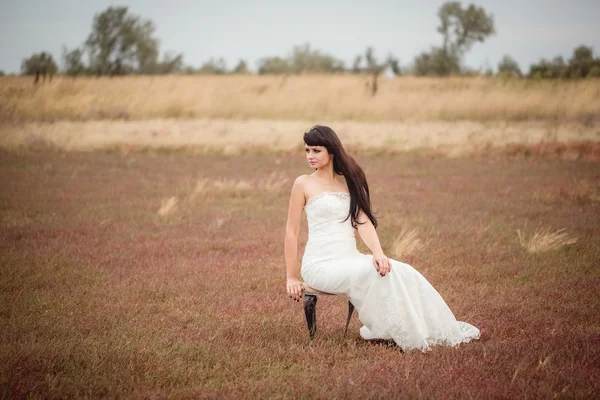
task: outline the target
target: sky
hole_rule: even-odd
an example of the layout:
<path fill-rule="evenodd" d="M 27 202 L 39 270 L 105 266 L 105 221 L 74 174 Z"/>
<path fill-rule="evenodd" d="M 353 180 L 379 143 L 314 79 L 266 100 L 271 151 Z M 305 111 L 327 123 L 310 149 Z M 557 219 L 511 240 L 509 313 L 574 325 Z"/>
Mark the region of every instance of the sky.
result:
<path fill-rule="evenodd" d="M 439 22 L 437 11 L 444 1 L 428 0 L 415 1 L 401 0 L 299 0 L 295 1 L 191 0 L 132 0 L 119 2 L 100 0 L 0 0 L 0 69 L 6 73 L 17 73 L 24 58 L 41 51 L 50 52 L 61 67 L 62 45 L 72 48 L 82 45 L 90 32 L 94 15 L 111 6 L 127 6 L 131 13 L 153 21 L 157 27 L 155 35 L 160 41 L 160 50 L 184 54 L 184 64 L 198 67 L 211 58 L 225 58 L 228 68 L 234 67 L 240 58 L 246 60 L 253 71 L 259 59 L 266 56 L 289 56 L 293 47 L 308 42 L 312 47 L 342 60 L 350 67 L 356 55 L 363 54 L 367 46 L 374 46 L 376 57 L 382 60 L 390 53 L 399 59 L 402 66 L 410 64 L 416 55 L 442 43 L 442 36 L 435 30 Z M 600 56 L 600 0 L 475 0 L 473 4 L 480 6 L 493 15 L 497 33 L 482 43 L 476 43 L 464 58 L 464 64 L 472 68 L 495 68 L 503 55 L 507 54 L 514 58 L 525 72 L 533 62 L 561 55 L 568 59 L 577 45 L 593 46 L 595 56 Z"/>

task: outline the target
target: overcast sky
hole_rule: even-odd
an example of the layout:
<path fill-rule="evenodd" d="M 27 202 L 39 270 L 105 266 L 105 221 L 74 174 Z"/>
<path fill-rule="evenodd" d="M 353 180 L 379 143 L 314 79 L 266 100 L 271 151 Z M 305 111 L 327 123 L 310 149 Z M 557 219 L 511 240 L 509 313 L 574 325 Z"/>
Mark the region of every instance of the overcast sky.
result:
<path fill-rule="evenodd" d="M 132 13 L 155 22 L 161 51 L 183 52 L 185 64 L 197 67 L 212 57 L 225 57 L 229 69 L 242 57 L 254 71 L 258 59 L 265 56 L 287 56 L 294 45 L 309 42 L 314 49 L 319 49 L 345 61 L 347 66 L 369 45 L 374 46 L 376 56 L 383 58 L 390 53 L 399 58 L 402 65 L 410 63 L 418 53 L 443 42 L 436 30 L 438 23 L 437 10 L 444 1 L 428 0 L 345 0 L 251 1 L 231 0 L 197 1 L 171 0 L 133 0 L 118 2 L 101 0 L 0 0 L 0 69 L 8 73 L 19 72 L 21 61 L 35 52 L 46 51 L 51 52 L 59 64 L 62 44 L 72 48 L 83 43 L 90 31 L 94 15 L 112 5 L 126 5 Z M 549 59 L 559 54 L 569 59 L 574 47 L 582 44 L 593 47 L 595 55 L 600 56 L 600 0 L 478 0 L 473 2 L 494 15 L 497 34 L 483 43 L 476 44 L 465 58 L 465 64 L 471 67 L 495 67 L 503 54 L 510 54 L 526 72 L 530 64 L 543 57 Z"/>

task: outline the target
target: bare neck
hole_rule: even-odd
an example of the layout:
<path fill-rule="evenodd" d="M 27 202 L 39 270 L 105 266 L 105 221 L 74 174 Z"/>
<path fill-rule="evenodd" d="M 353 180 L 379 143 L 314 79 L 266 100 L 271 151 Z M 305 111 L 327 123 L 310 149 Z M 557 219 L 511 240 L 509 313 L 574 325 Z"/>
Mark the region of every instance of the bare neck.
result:
<path fill-rule="evenodd" d="M 326 166 L 327 167 L 317 169 L 314 174 L 316 177 L 323 181 L 327 184 L 331 186 L 335 185 L 337 181 L 336 176 L 337 175 L 334 170 L 332 165 L 330 164 Z"/>

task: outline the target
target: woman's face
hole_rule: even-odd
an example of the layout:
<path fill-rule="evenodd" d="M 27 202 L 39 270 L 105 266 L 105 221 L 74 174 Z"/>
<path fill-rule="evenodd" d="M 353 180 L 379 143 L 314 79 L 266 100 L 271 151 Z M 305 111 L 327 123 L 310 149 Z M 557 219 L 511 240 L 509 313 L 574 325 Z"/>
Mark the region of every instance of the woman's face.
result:
<path fill-rule="evenodd" d="M 331 157 L 327 150 L 325 146 L 309 146 L 305 144 L 305 152 L 307 160 L 311 168 L 321 168 L 330 163 Z"/>

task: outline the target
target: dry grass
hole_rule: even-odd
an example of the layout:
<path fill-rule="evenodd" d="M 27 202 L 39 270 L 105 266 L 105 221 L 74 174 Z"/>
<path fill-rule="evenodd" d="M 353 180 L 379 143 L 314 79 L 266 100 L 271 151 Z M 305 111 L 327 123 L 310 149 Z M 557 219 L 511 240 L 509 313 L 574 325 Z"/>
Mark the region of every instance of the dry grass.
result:
<path fill-rule="evenodd" d="M 392 255 L 392 244 L 401 226 L 418 230 L 420 240 L 436 242 L 409 255 L 410 262 L 440 293 L 458 319 L 472 323 L 482 330 L 481 340 L 453 348 L 441 347 L 427 354 L 404 354 L 396 347 L 365 342 L 359 336 L 360 321 L 354 315 L 346 338 L 343 334 L 348 303 L 338 296 L 318 300 L 318 336 L 310 343 L 301 305 L 286 297 L 283 241 L 291 181 L 310 170 L 300 149 L 292 156 L 249 154 L 236 157 L 182 153 L 145 154 L 57 152 L 16 153 L 0 151 L 0 395 L 6 398 L 431 398 L 600 398 L 600 303 L 597 295 L 600 284 L 600 202 L 559 198 L 549 205 L 535 200 L 535 193 L 584 181 L 595 182 L 600 174 L 600 164 L 583 160 L 513 159 L 452 159 L 398 155 L 356 156 L 368 176 L 385 254 Z M 578 242 L 532 257 L 515 238 L 515 231 L 525 226 L 563 226 Z M 177 197 L 177 210 L 166 218 L 156 216 L 162 200 Z M 235 190 L 240 181 L 253 186 L 240 197 Z M 218 191 L 215 182 L 238 182 Z M 282 190 L 262 190 L 279 182 Z M 301 247 L 308 239 L 303 222 Z"/>
<path fill-rule="evenodd" d="M 587 123 L 599 120 L 600 100 L 600 80 L 539 82 L 480 78 L 426 78 L 404 77 L 391 79 L 381 78 L 378 96 L 373 97 L 365 90 L 366 76 L 327 76 L 169 76 L 110 78 L 57 78 L 47 85 L 34 87 L 30 78 L 16 77 L 0 77 L 0 120 L 42 121 L 115 119 L 128 120 L 174 118 L 264 119 L 305 120 L 311 121 L 332 120 L 421 122 L 426 121 L 507 121 L 546 120 L 570 123 L 576 121 Z"/>
<path fill-rule="evenodd" d="M 284 171 L 274 171 L 265 178 L 259 180 L 258 187 L 263 190 L 270 191 L 284 191 L 287 187 L 287 185 L 290 180 L 286 175 Z"/>
<path fill-rule="evenodd" d="M 259 190 L 265 192 L 280 192 L 284 191 L 289 180 L 283 171 L 273 171 L 265 177 L 261 177 L 252 179 L 239 179 L 223 177 L 214 179 L 206 178 L 202 178 L 198 179 L 196 185 L 188 197 L 193 200 L 199 196 L 208 196 L 217 192 L 235 196 L 239 196 L 245 193 L 255 190 Z"/>
<path fill-rule="evenodd" d="M 596 176 L 591 179 L 572 179 L 565 183 L 560 184 L 547 189 L 538 191 L 534 193 L 534 197 L 536 200 L 546 204 L 551 204 L 563 202 L 575 203 L 600 202 L 600 176 Z"/>
<path fill-rule="evenodd" d="M 306 129 L 317 121 L 235 120 L 200 120 L 103 121 L 83 122 L 27 123 L 0 127 L 0 148 L 15 150 L 40 150 L 56 148 L 71 151 L 89 151 L 100 150 L 117 151 L 125 155 L 143 151 L 157 152 L 183 150 L 205 155 L 212 154 L 230 155 L 279 153 L 284 154 L 293 154 L 303 147 L 302 135 Z M 347 149 L 355 154 L 391 154 L 401 152 L 415 152 L 441 154 L 451 157 L 492 154 L 499 152 L 514 156 L 540 155 L 572 159 L 585 158 L 600 160 L 600 133 L 596 127 L 577 124 L 554 124 L 543 122 L 487 123 L 475 122 L 382 122 L 374 123 L 343 121 L 318 121 L 331 126 L 338 134 Z"/>
<path fill-rule="evenodd" d="M 191 183 L 189 179 L 181 185 L 183 193 L 179 196 L 172 196 L 161 200 L 161 204 L 156 214 L 160 220 L 171 221 L 181 221 L 181 214 L 183 209 L 194 209 L 198 203 L 209 201 L 224 196 L 228 196 L 234 198 L 239 198 L 250 196 L 255 190 L 264 193 L 276 194 L 286 190 L 289 180 L 283 171 L 274 171 L 265 177 L 252 179 L 240 179 L 224 177 L 210 178 L 202 177 L 197 179 L 195 184 Z M 216 230 L 222 226 L 225 220 L 217 217 L 211 226 Z"/>
<path fill-rule="evenodd" d="M 400 232 L 396 237 L 393 242 L 392 249 L 393 256 L 400 259 L 406 256 L 414 253 L 415 251 L 423 249 L 425 245 L 418 236 L 418 229 L 411 229 L 405 226 L 403 226 Z"/>
<path fill-rule="evenodd" d="M 171 197 L 161 202 L 161 206 L 157 212 L 157 215 L 161 217 L 165 217 L 171 215 L 176 211 L 177 207 L 177 202 L 178 202 L 176 197 Z"/>
<path fill-rule="evenodd" d="M 589 180 L 576 180 L 576 188 L 573 195 L 576 199 L 588 199 L 595 202 L 600 202 L 600 177 L 597 177 L 596 182 Z"/>
<path fill-rule="evenodd" d="M 198 179 L 191 192 L 189 196 L 190 200 L 194 201 L 195 200 L 200 197 L 201 197 L 205 196 L 209 194 L 211 180 L 207 178 L 200 178 L 202 179 Z"/>
<path fill-rule="evenodd" d="M 523 234 L 521 233 L 520 228 L 517 232 L 520 244 L 530 253 L 540 253 L 559 249 L 567 245 L 573 244 L 577 242 L 577 239 L 570 237 L 568 233 L 564 232 L 565 228 L 559 230 L 553 233 L 549 227 L 536 230 L 529 239 Z"/>
<path fill-rule="evenodd" d="M 253 189 L 252 184 L 244 180 L 230 179 L 220 179 L 213 182 L 215 189 L 220 191 L 227 192 L 234 194 L 238 196 L 242 195 L 243 193 Z"/>
<path fill-rule="evenodd" d="M 239 155 L 249 153 L 292 153 L 302 146 L 301 135 L 308 127 L 318 123 L 331 125 L 353 153 L 390 153 L 412 151 L 459 156 L 501 151 L 512 155 L 549 155 L 572 159 L 584 158 L 600 159 L 600 111 L 600 81 L 548 82 L 519 81 L 476 78 L 453 78 L 447 79 L 406 77 L 382 80 L 380 93 L 373 98 L 364 90 L 365 76 L 218 76 L 166 76 L 152 77 L 57 79 L 44 86 L 33 87 L 29 78 L 0 78 L 0 147 L 10 149 L 117 150 L 121 152 L 188 150 L 203 154 Z"/>
<path fill-rule="evenodd" d="M 226 222 L 225 218 L 219 217 L 218 217 L 214 219 L 210 226 L 210 229 L 214 231 L 220 229 L 224 224 Z"/>

